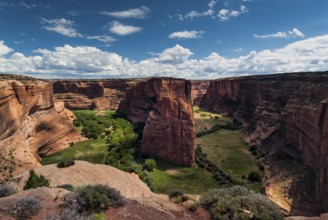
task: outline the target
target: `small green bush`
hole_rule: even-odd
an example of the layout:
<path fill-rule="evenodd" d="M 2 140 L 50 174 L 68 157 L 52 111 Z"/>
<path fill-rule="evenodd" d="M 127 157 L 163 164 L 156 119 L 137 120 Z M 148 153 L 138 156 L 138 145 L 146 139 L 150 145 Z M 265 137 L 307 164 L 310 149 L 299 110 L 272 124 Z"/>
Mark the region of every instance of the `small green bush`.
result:
<path fill-rule="evenodd" d="M 151 171 L 155 168 L 157 167 L 156 163 L 154 159 L 146 159 L 143 165 L 144 169 L 148 170 L 146 171 Z"/>
<path fill-rule="evenodd" d="M 40 175 L 41 176 L 36 175 L 35 171 L 31 169 L 29 173 L 30 175 L 27 181 L 25 187 L 24 185 L 24 190 L 31 189 L 39 187 L 49 187 L 49 183 L 47 179 L 44 176 Z"/>
<path fill-rule="evenodd" d="M 255 171 L 251 171 L 248 175 L 248 178 L 247 179 L 252 182 L 261 182 L 261 177 L 259 173 Z"/>
<path fill-rule="evenodd" d="M 38 213 L 41 207 L 40 204 L 40 202 L 36 199 L 32 197 L 25 197 L 27 198 L 22 198 L 17 201 L 13 206 L 9 208 L 9 214 L 18 220 L 23 220 L 30 219 L 30 218 Z"/>
<path fill-rule="evenodd" d="M 183 196 L 185 192 L 183 190 L 179 189 L 173 189 L 169 191 L 169 197 L 170 199 L 175 197 L 179 197 Z"/>
<path fill-rule="evenodd" d="M 205 113 L 202 113 L 201 112 L 200 117 L 206 117 L 209 116 Z"/>
<path fill-rule="evenodd" d="M 0 198 L 5 197 L 6 197 L 15 193 L 16 192 L 13 188 L 8 185 L 4 184 L 5 185 L 0 185 Z"/>
<path fill-rule="evenodd" d="M 258 148 L 254 145 L 253 145 L 249 147 L 249 151 L 252 152 L 256 151 L 257 149 Z"/>
<path fill-rule="evenodd" d="M 88 185 L 84 187 L 77 189 L 76 192 L 70 193 L 65 195 L 63 199 L 65 204 L 65 207 L 71 210 L 75 210 L 79 213 L 88 214 L 94 213 L 98 213 L 104 211 L 110 207 L 116 207 L 123 206 L 126 202 L 125 197 L 121 196 L 120 192 L 115 189 L 105 185 Z"/>
<path fill-rule="evenodd" d="M 197 113 L 200 113 L 200 110 L 198 109 L 193 112 Z"/>
<path fill-rule="evenodd" d="M 63 168 L 67 167 L 72 166 L 76 163 L 75 162 L 74 160 L 67 160 L 57 163 L 57 167 L 59 168 Z"/>
<path fill-rule="evenodd" d="M 283 220 L 284 217 L 279 207 L 263 195 L 252 192 L 241 186 L 233 186 L 235 187 L 216 189 L 210 190 L 201 197 L 200 202 L 202 206 L 206 208 L 211 213 L 212 219 L 219 220 L 223 219 L 227 220 L 242 219 L 267 220 Z"/>

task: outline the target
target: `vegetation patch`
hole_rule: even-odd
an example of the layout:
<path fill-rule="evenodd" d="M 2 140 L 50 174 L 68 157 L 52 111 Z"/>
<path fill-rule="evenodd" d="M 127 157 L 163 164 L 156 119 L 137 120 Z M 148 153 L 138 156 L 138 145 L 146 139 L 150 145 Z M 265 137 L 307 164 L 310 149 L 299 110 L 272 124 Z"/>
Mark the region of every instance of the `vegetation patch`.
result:
<path fill-rule="evenodd" d="M 209 189 L 213 188 L 217 188 L 219 185 L 212 176 L 212 174 L 205 170 L 197 166 L 190 167 L 186 167 L 178 165 L 173 164 L 163 160 L 156 159 L 157 167 L 151 172 L 154 182 L 155 187 L 156 187 L 158 192 L 168 194 L 173 189 L 180 189 L 187 193 L 192 194 L 203 194 Z"/>
<path fill-rule="evenodd" d="M 215 166 L 230 176 L 239 183 L 244 185 L 253 190 L 260 191 L 262 184 L 259 182 L 249 182 L 247 179 L 249 173 L 253 171 L 259 173 L 261 177 L 261 172 L 260 168 L 257 164 L 257 155 L 253 156 L 253 152 L 256 152 L 257 148 L 253 146 L 248 149 L 248 147 L 244 142 L 242 138 L 243 133 L 238 123 L 233 123 L 233 120 L 223 116 L 215 116 L 207 120 L 206 123 L 211 124 L 215 123 L 220 125 L 220 129 L 197 138 L 196 143 L 201 146 L 202 152 L 206 154 L 208 160 L 212 162 Z M 196 118 L 196 129 L 198 124 L 202 124 L 203 119 L 199 118 Z M 207 129 L 199 128 L 199 132 L 206 132 L 209 127 Z"/>
<path fill-rule="evenodd" d="M 9 208 L 9 214 L 18 220 L 23 220 L 30 219 L 39 212 L 40 208 L 41 208 L 40 203 L 38 200 L 32 197 L 25 197 L 27 198 L 22 198 L 17 201 L 13 206 Z"/>
<path fill-rule="evenodd" d="M 238 219 L 245 219 L 268 220 L 283 220 L 284 216 L 278 206 L 271 201 L 266 197 L 264 195 L 258 194 L 248 190 L 247 188 L 239 186 L 235 186 L 231 188 L 225 188 L 209 190 L 205 195 L 201 197 L 200 201 L 201 205 L 207 209 L 210 213 L 213 219 L 219 219 L 217 220 L 225 219 L 229 220 Z"/>
<path fill-rule="evenodd" d="M 49 183 L 47 179 L 43 176 L 42 175 L 38 176 L 35 172 L 34 170 L 30 170 L 29 173 L 30 175 L 24 187 L 24 190 L 26 190 L 41 187 L 49 187 Z"/>
<path fill-rule="evenodd" d="M 79 188 L 74 192 L 66 194 L 63 199 L 64 201 L 64 208 L 83 215 L 89 215 L 92 213 L 98 213 L 106 210 L 110 207 L 120 207 L 125 205 L 126 201 L 124 197 L 122 196 L 120 192 L 115 189 L 105 185 L 96 184 L 98 185 L 88 185 L 84 187 Z"/>

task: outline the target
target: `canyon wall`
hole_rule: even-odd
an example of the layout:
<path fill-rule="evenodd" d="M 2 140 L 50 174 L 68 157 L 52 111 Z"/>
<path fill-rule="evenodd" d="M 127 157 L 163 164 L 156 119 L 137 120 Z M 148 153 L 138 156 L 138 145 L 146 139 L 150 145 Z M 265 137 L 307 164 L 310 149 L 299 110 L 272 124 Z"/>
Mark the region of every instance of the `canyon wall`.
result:
<path fill-rule="evenodd" d="M 143 135 L 141 143 L 141 148 L 142 152 L 179 164 L 190 166 L 194 163 L 195 157 L 194 153 L 195 133 L 192 104 L 191 103 L 191 82 L 182 79 L 164 78 L 155 78 L 136 83 L 136 85 L 127 90 L 125 99 L 121 103 L 117 111 L 120 114 L 128 118 L 134 124 L 140 123 L 145 125 L 143 131 Z"/>
<path fill-rule="evenodd" d="M 39 155 L 46 155 L 64 149 L 72 142 L 78 141 L 81 137 L 76 131 L 72 123 L 74 115 L 66 109 L 60 101 L 56 102 L 53 97 L 52 85 L 47 82 L 26 77 L 5 75 L 0 75 L 0 153 L 7 155 L 10 149 L 14 149 L 13 153 L 16 160 L 23 166 L 22 169 L 27 169 L 39 165 Z"/>
<path fill-rule="evenodd" d="M 124 97 L 125 91 L 133 80 L 115 79 L 83 80 L 52 80 L 53 87 L 53 91 L 56 98 L 64 101 L 65 107 L 71 110 L 91 109 L 104 110 L 110 110 L 108 109 L 116 110 L 123 97 Z"/>
<path fill-rule="evenodd" d="M 195 105 L 199 106 L 200 102 L 205 94 L 206 94 L 206 92 L 210 82 L 209 80 L 191 80 L 192 87 L 191 91 L 191 95 L 194 106 Z"/>
<path fill-rule="evenodd" d="M 246 132 L 245 141 L 250 145 L 256 145 L 267 155 L 284 155 L 303 162 L 311 167 L 315 173 L 315 200 L 311 206 L 319 209 L 328 210 L 328 113 L 327 105 L 328 97 L 328 72 L 316 73 L 280 74 L 265 76 L 256 76 L 226 79 L 211 81 L 207 92 L 200 104 L 201 108 L 220 113 L 229 113 L 234 119 L 243 123 Z"/>

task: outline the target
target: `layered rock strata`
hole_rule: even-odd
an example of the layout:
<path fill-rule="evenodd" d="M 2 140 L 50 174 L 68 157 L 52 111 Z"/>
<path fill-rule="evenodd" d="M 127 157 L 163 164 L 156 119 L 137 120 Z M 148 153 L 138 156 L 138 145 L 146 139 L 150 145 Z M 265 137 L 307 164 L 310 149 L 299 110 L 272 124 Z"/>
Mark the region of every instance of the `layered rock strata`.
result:
<path fill-rule="evenodd" d="M 11 149 L 16 160 L 23 164 L 22 168 L 27 169 L 38 165 L 39 155 L 47 155 L 63 149 L 67 147 L 72 142 L 78 141 L 81 137 L 76 131 L 72 123 L 74 116 L 58 102 L 55 106 L 51 84 L 44 81 L 24 77 L 16 76 L 0 75 L 0 151 L 3 155 L 7 155 Z"/>
<path fill-rule="evenodd" d="M 280 155 L 280 157 L 289 157 L 303 162 L 311 167 L 315 173 L 315 183 L 316 187 L 314 208 L 328 210 L 328 111 L 327 107 L 328 95 L 328 72 L 317 73 L 280 74 L 264 76 L 256 76 L 237 78 L 233 78 L 211 81 L 206 94 L 201 102 L 201 107 L 210 110 L 220 113 L 227 112 L 237 120 L 242 122 L 246 128 L 246 134 L 245 141 L 250 145 L 257 145 L 268 155 Z"/>
<path fill-rule="evenodd" d="M 65 107 L 71 110 L 89 109 L 106 110 L 113 109 L 111 110 L 116 110 L 124 95 L 124 91 L 128 88 L 132 80 L 116 79 L 101 79 L 99 80 L 56 80 L 52 81 L 53 85 L 53 90 L 56 98 L 64 101 Z"/>
<path fill-rule="evenodd" d="M 155 78 L 140 82 L 126 91 L 126 97 L 119 106 L 118 113 L 126 117 L 135 124 L 140 123 L 145 125 L 143 131 L 143 136 L 141 144 L 141 149 L 144 153 L 156 156 L 174 163 L 190 166 L 194 163 L 194 156 L 195 132 L 192 106 L 191 101 L 191 82 L 182 79 L 164 78 Z"/>

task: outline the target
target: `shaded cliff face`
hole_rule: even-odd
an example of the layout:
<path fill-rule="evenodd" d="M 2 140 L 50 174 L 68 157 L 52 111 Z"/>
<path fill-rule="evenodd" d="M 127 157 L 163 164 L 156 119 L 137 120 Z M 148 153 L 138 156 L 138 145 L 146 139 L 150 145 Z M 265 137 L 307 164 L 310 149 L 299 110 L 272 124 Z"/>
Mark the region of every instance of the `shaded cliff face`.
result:
<path fill-rule="evenodd" d="M 24 164 L 24 168 L 30 168 L 38 165 L 39 154 L 49 154 L 60 150 L 68 146 L 69 143 L 79 140 L 80 136 L 76 131 L 71 122 L 74 116 L 66 109 L 60 103 L 56 103 L 56 109 L 53 96 L 52 87 L 49 83 L 44 81 L 28 78 L 13 76 L 0 76 L 0 153 L 7 154 L 10 149 L 14 149 L 14 155 L 17 160 Z"/>
<path fill-rule="evenodd" d="M 53 90 L 56 98 L 64 101 L 65 107 L 72 110 L 87 109 L 109 110 L 110 109 L 116 110 L 124 95 L 124 91 L 129 87 L 130 80 L 116 79 L 104 79 L 102 80 L 61 80 L 53 81 Z"/>
<path fill-rule="evenodd" d="M 199 106 L 201 100 L 206 93 L 207 89 L 209 85 L 210 81 L 206 80 L 193 80 L 191 81 L 192 85 L 192 90 L 191 95 L 193 102 L 193 104 Z"/>
<path fill-rule="evenodd" d="M 328 208 L 328 141 L 328 111 L 327 107 L 328 95 L 328 73 L 301 73 L 299 74 L 284 74 L 265 76 L 258 76 L 217 80 L 210 83 L 208 90 L 201 102 L 201 107 L 207 109 L 220 113 L 227 112 L 240 121 L 242 121 L 246 128 L 246 134 L 245 141 L 249 144 L 258 146 L 268 155 L 284 155 L 303 162 L 311 167 L 315 173 L 315 201 L 313 206 L 327 210 Z"/>
<path fill-rule="evenodd" d="M 126 97 L 119 106 L 118 113 L 124 115 L 134 123 L 141 123 L 145 124 L 141 146 L 141 150 L 145 153 L 156 156 L 174 163 L 191 166 L 194 162 L 194 154 L 195 134 L 193 112 L 191 101 L 191 82 L 182 79 L 162 78 L 155 78 L 144 82 L 140 82 L 126 91 Z"/>

